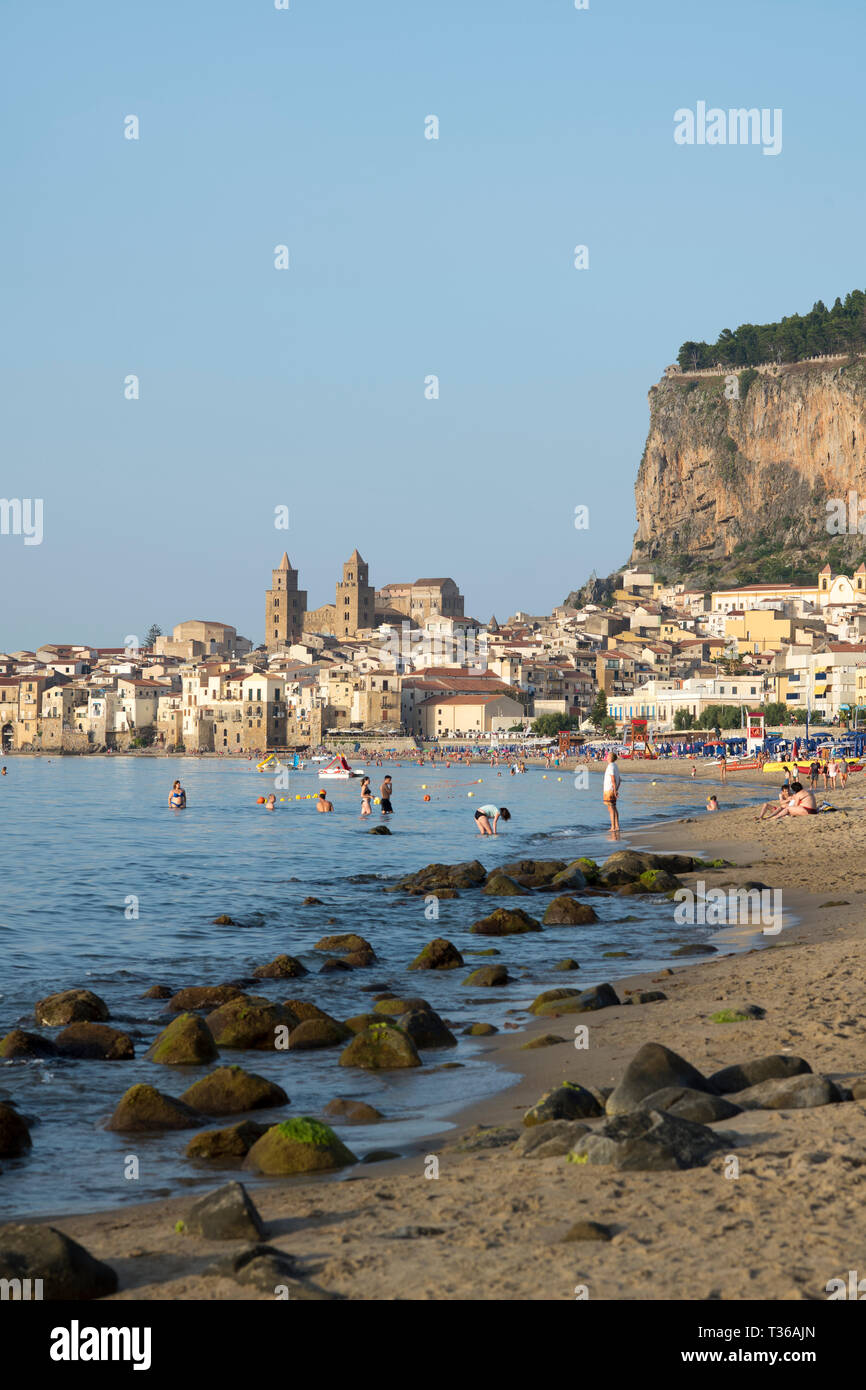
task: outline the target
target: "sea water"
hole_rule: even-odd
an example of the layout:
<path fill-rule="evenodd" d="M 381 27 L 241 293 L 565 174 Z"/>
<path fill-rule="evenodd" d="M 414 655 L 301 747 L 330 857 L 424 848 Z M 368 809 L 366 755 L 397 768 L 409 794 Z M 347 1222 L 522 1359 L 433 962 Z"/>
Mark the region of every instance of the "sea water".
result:
<path fill-rule="evenodd" d="M 282 952 L 297 956 L 312 973 L 299 979 L 255 981 L 249 991 L 276 1000 L 302 997 L 341 1019 L 373 1008 L 373 996 L 362 988 L 378 981 L 398 994 L 423 997 L 452 1024 L 459 1046 L 422 1052 L 423 1068 L 378 1074 L 338 1067 L 341 1048 L 300 1052 L 224 1051 L 220 1059 L 279 1081 L 291 1099 L 289 1110 L 257 1112 L 257 1120 L 316 1113 L 336 1095 L 366 1100 L 386 1115 L 383 1124 L 335 1128 L 359 1157 L 373 1148 L 405 1149 L 421 1137 L 449 1128 L 455 1111 L 514 1079 L 489 1062 L 490 1041 L 460 1035 L 468 1022 L 516 1023 L 535 994 L 553 985 L 580 988 L 668 962 L 677 943 L 706 939 L 712 929 L 676 927 L 672 903 L 665 899 L 589 897 L 600 920 L 593 926 L 559 927 L 503 939 L 469 934 L 471 924 L 500 904 L 520 906 L 541 918 L 550 895 L 500 900 L 469 890 L 437 903 L 382 891 L 386 884 L 429 863 L 480 859 L 486 869 L 519 858 L 605 858 L 612 850 L 598 771 L 586 780 L 556 767 L 514 776 L 484 764 L 432 768 L 404 760 L 368 767 L 376 793 L 386 771 L 394 780 L 390 837 L 367 833 L 382 817 L 360 820 L 359 784 L 320 780 L 314 767 L 289 773 L 286 787 L 245 760 L 145 757 L 55 757 L 7 758 L 8 775 L 0 780 L 0 1037 L 16 1025 L 33 1031 L 33 1003 L 63 988 L 86 987 L 107 1001 L 112 1025 L 132 1034 L 135 1061 L 47 1060 L 0 1063 L 0 1099 L 11 1098 L 32 1124 L 33 1148 L 25 1158 L 2 1161 L 0 1212 L 9 1215 L 97 1209 L 215 1184 L 214 1170 L 188 1162 L 182 1153 L 193 1131 L 125 1136 L 102 1128 L 126 1088 L 142 1080 L 176 1097 L 210 1068 L 167 1068 L 144 1060 L 143 1053 L 171 1017 L 162 1001 L 141 998 L 152 984 L 181 987 L 241 980 Z M 620 807 L 625 830 L 683 814 L 703 815 L 704 787 L 683 779 L 627 776 Z M 370 968 L 318 975 L 325 956 L 313 946 L 325 934 L 355 932 L 371 941 L 379 961 Z M 465 969 L 407 972 L 426 941 L 445 936 L 465 954 Z M 494 840 L 478 836 L 472 811 L 489 801 L 510 807 L 512 819 Z M 514 982 L 502 989 L 462 987 L 471 968 L 494 961 L 506 964 Z M 170 810 L 166 797 L 176 776 L 187 790 L 187 810 Z M 755 800 L 761 789 L 727 787 L 724 804 Z M 334 815 L 318 814 L 312 799 L 321 784 L 334 804 Z M 566 956 L 579 960 L 580 971 L 555 972 L 556 963 Z M 280 800 L 272 813 L 255 801 L 273 790 Z M 138 1178 L 127 1179 L 129 1154 L 139 1157 Z M 214 1129 L 236 1122 L 228 1117 L 209 1121 Z M 225 913 L 240 925 L 213 925 Z M 493 946 L 494 957 L 467 954 Z"/>

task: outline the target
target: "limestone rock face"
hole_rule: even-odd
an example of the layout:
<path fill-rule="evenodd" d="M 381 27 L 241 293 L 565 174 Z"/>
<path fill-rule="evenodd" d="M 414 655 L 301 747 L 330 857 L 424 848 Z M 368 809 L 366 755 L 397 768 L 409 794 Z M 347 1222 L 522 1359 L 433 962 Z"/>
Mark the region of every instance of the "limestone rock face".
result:
<path fill-rule="evenodd" d="M 859 360 L 851 366 L 842 361 L 778 367 L 772 374 L 759 373 L 747 387 L 741 376 L 740 399 L 725 399 L 725 376 L 664 379 L 649 390 L 650 428 L 636 483 L 637 528 L 633 559 L 638 565 L 685 553 L 705 559 L 729 556 L 738 542 L 757 539 L 759 531 L 777 537 L 780 543 L 827 542 L 825 498 L 847 498 L 849 489 L 866 498 L 866 362 Z"/>

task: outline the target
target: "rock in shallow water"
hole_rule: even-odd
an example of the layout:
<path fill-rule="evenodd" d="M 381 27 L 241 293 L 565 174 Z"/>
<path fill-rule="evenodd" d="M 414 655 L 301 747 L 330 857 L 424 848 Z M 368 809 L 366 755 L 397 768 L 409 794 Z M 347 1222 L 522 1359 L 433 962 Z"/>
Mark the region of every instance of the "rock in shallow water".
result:
<path fill-rule="evenodd" d="M 374 1070 L 383 1070 L 413 1068 L 422 1065 L 415 1043 L 401 1028 L 385 1022 L 378 1022 L 368 1026 L 356 1035 L 340 1056 L 339 1065 Z"/>
<path fill-rule="evenodd" d="M 70 989 L 53 994 L 37 1002 L 34 1008 L 36 1023 L 49 1026 L 62 1026 L 79 1022 L 104 1022 L 110 1017 L 106 1002 L 88 989 Z"/>
<path fill-rule="evenodd" d="M 180 1101 L 200 1113 L 212 1116 L 239 1114 L 258 1109 L 289 1104 L 289 1098 L 283 1088 L 266 1078 L 246 1071 L 238 1066 L 223 1066 L 197 1081 L 181 1094 Z"/>
<path fill-rule="evenodd" d="M 16 1028 L 10 1031 L 0 1042 L 0 1057 L 8 1060 L 52 1057 L 60 1054 L 54 1041 L 35 1033 Z"/>
<path fill-rule="evenodd" d="M 530 932 L 538 932 L 543 929 L 536 919 L 532 917 L 521 909 L 512 909 L 498 908 L 486 917 L 475 922 L 470 928 L 470 933 L 493 936 L 505 936 Z"/>
<path fill-rule="evenodd" d="M 436 938 L 426 944 L 422 950 L 409 966 L 408 970 L 449 970 L 464 965 L 463 956 L 451 942 L 443 938 Z"/>
<path fill-rule="evenodd" d="M 299 1117 L 274 1126 L 253 1146 L 244 1162 L 244 1167 L 269 1175 L 289 1175 L 308 1172 L 332 1171 L 356 1163 L 357 1159 L 339 1139 L 329 1126 L 308 1117 Z"/>
<path fill-rule="evenodd" d="M 179 1130 L 197 1127 L 203 1123 L 202 1117 L 184 1103 L 162 1093 L 147 1084 L 139 1084 L 132 1087 L 123 1095 L 106 1127 L 109 1131 L 124 1132 L 153 1132 Z"/>
<path fill-rule="evenodd" d="M 160 1033 L 145 1054 L 147 1060 L 163 1065 L 202 1065 L 217 1060 L 219 1053 L 212 1033 L 207 1023 L 194 1013 L 186 1013 L 178 1016 Z"/>
<path fill-rule="evenodd" d="M 187 1145 L 185 1152 L 187 1158 L 197 1161 L 242 1160 L 257 1141 L 272 1126 L 260 1122 L 245 1120 L 231 1126 L 215 1130 L 208 1130 L 194 1136 Z"/>
<path fill-rule="evenodd" d="M 0 1157 L 12 1158 L 21 1156 L 31 1148 L 32 1144 L 27 1123 L 11 1105 L 0 1103 Z"/>

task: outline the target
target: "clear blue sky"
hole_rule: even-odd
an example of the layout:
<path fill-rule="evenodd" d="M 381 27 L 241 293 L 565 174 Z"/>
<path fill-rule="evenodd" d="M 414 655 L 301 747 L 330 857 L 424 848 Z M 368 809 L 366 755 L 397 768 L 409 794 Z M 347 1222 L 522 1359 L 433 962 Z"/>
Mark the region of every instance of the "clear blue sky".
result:
<path fill-rule="evenodd" d="M 44 498 L 44 543 L 0 535 L 0 650 L 75 639 L 116 646 L 129 634 L 193 617 L 224 620 L 261 642 L 269 573 L 286 547 L 314 606 L 330 600 L 341 563 L 357 544 L 376 583 L 451 574 L 474 614 L 547 611 L 594 568 L 604 574 L 628 557 L 634 525 L 633 484 L 649 421 L 645 394 L 686 338 L 714 338 L 723 327 L 770 320 L 865 285 L 862 69 L 866 24 L 861 0 L 730 0 L 722 6 L 667 0 L 591 0 L 588 12 L 562 0 L 293 0 L 287 13 L 265 0 L 36 1 L 5 6 L 0 23 L 2 138 L 0 496 Z M 711 105 L 783 108 L 783 152 L 675 145 L 673 112 L 702 100 Z M 590 531 L 573 529 L 575 505 L 590 506 Z M 590 246 L 589 270 L 572 268 L 575 244 Z M 291 507 L 290 532 L 273 529 L 277 505 Z M 289 245 L 291 269 L 274 270 L 274 246 Z M 123 399 L 127 373 L 140 376 L 140 400 Z M 440 400 L 424 400 L 424 378 L 439 375 Z M 124 117 L 139 116 L 140 140 L 124 139 Z M 423 138 L 428 114 L 440 118 L 439 141 Z"/>

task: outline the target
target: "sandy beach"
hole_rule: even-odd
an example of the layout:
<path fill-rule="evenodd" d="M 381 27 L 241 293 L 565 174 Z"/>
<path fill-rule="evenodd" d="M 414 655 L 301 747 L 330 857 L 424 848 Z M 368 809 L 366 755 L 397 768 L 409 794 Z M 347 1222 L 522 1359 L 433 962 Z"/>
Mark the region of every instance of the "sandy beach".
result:
<path fill-rule="evenodd" d="M 812 1069 L 849 1088 L 866 1075 L 866 1034 L 860 1012 L 864 949 L 861 910 L 865 879 L 861 781 L 855 778 L 847 791 L 829 794 L 840 813 L 756 824 L 753 807 L 696 815 L 635 836 L 635 847 L 723 856 L 737 868 L 682 876 L 718 884 L 760 882 L 783 889 L 785 911 L 798 921 L 755 949 L 649 975 L 611 979 L 621 1000 L 637 988 L 664 992 L 665 1000 L 603 1009 L 578 1020 L 589 1025 L 589 1048 L 574 1047 L 574 1016 L 518 1018 L 519 1027 L 486 1041 L 490 1059 L 515 1077 L 514 1084 L 458 1118 L 457 1128 L 395 1161 L 348 1168 L 339 1178 L 281 1181 L 255 1192 L 269 1244 L 294 1256 L 300 1276 L 328 1294 L 351 1299 L 702 1299 L 825 1300 L 828 1281 L 858 1267 L 866 1239 L 866 1109 L 859 1099 L 807 1109 L 750 1109 L 713 1125 L 725 1143 L 704 1167 L 672 1172 L 636 1172 L 514 1153 L 524 1113 L 546 1090 L 568 1079 L 588 1087 L 613 1087 L 643 1043 L 662 1042 L 707 1075 L 722 1067 L 778 1053 L 803 1058 Z M 54 1218 L 56 1225 L 118 1271 L 120 1299 L 273 1299 L 274 1293 L 204 1272 L 244 1242 L 210 1242 L 176 1230 L 191 1202 L 183 1197 L 108 1212 Z M 606 1225 L 609 1239 L 588 1241 L 563 1238 L 582 1219 Z M 756 1005 L 764 1016 L 740 1022 L 713 1023 L 714 1013 Z M 527 1051 L 524 1045 L 545 1034 L 562 1040 Z M 639 772 L 662 779 L 669 769 L 649 764 Z M 243 1174 L 234 1171 L 215 1174 L 214 1188 Z M 776 779 L 752 775 L 774 795 Z"/>

